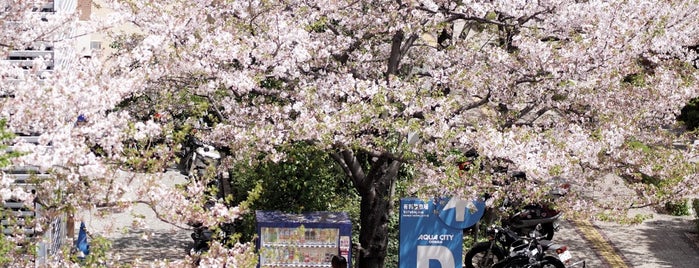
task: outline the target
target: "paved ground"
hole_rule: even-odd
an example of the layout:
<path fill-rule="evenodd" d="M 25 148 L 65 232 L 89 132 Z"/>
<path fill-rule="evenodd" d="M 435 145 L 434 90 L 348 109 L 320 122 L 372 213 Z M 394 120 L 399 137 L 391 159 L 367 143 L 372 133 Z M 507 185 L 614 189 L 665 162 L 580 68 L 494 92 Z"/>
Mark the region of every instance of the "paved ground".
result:
<path fill-rule="evenodd" d="M 648 268 L 665 267 L 699 267 L 699 249 L 692 239 L 696 234 L 692 217 L 678 217 L 656 214 L 653 219 L 648 220 L 641 224 L 630 227 L 612 223 L 596 223 L 595 225 L 599 230 L 611 243 L 625 261 L 628 267 Z"/>
<path fill-rule="evenodd" d="M 636 268 L 699 267 L 699 236 L 694 228 L 693 216 L 680 217 L 658 214 L 654 214 L 653 218 L 637 225 L 622 225 L 614 223 L 602 222 L 589 223 L 564 221 L 554 239 L 556 243 L 567 245 L 575 260 L 585 259 L 586 267 L 615 268 L 631 267 Z"/>
<path fill-rule="evenodd" d="M 596 255 L 594 247 L 589 246 L 589 244 L 574 227 L 572 223 L 565 221 L 561 223 L 559 231 L 555 235 L 553 240 L 557 243 L 567 245 L 573 257 L 572 262 L 585 261 L 586 267 L 604 267 L 601 259 Z M 583 266 L 575 266 L 579 268 Z"/>
<path fill-rule="evenodd" d="M 651 215 L 652 218 L 636 225 L 624 225 L 607 222 L 567 222 L 563 224 L 560 234 L 554 240 L 559 239 L 563 243 L 567 243 L 576 255 L 583 257 L 587 260 L 587 267 L 598 267 L 621 268 L 625 267 L 642 268 L 687 267 L 699 267 L 699 242 L 694 216 L 685 216 L 681 217 L 659 214 L 648 208 L 635 210 L 630 212 L 631 217 L 636 214 Z M 611 201 L 621 200 L 634 193 L 625 187 L 618 177 L 612 176 L 606 176 L 592 190 L 593 196 L 597 201 L 607 199 Z"/>
<path fill-rule="evenodd" d="M 130 211 L 115 213 L 105 217 L 99 216 L 100 211 L 96 210 L 83 212 L 76 216 L 76 236 L 80 218 L 85 222 L 87 230 L 91 233 L 109 238 L 113 242 L 110 258 L 120 264 L 132 263 L 136 258 L 146 262 L 156 260 L 180 260 L 185 257 L 192 240 L 190 236 L 191 231 L 184 230 L 158 220 L 153 211 L 145 205 L 138 204 Z M 173 186 L 184 181 L 184 177 L 174 170 L 163 174 L 162 183 Z M 132 223 L 136 217 L 143 217 L 146 228 L 133 228 Z M 129 179 L 130 174 L 122 174 L 124 179 Z M 133 182 L 139 182 L 138 177 Z"/>
<path fill-rule="evenodd" d="M 647 210 L 642 213 L 652 213 L 653 218 L 641 224 L 628 226 L 604 222 L 585 223 L 581 222 L 576 223 L 563 221 L 560 229 L 554 238 L 555 242 L 567 245 L 575 260 L 585 259 L 587 267 L 614 268 L 632 267 L 639 268 L 689 267 L 699 267 L 699 242 L 699 236 L 696 232 L 693 216 L 677 217 L 659 214 Z M 152 212 L 144 206 L 136 206 L 134 212 L 145 216 L 148 228 L 144 229 L 134 229 L 129 227 L 134 217 L 131 213 L 118 213 L 106 218 L 97 217 L 94 212 L 81 214 L 91 232 L 105 235 L 113 241 L 113 259 L 119 259 L 121 263 L 127 263 L 136 258 L 146 261 L 158 259 L 183 259 L 191 242 L 189 231 L 179 229 L 157 220 Z M 172 171 L 164 179 L 164 183 L 178 183 L 184 178 Z"/>

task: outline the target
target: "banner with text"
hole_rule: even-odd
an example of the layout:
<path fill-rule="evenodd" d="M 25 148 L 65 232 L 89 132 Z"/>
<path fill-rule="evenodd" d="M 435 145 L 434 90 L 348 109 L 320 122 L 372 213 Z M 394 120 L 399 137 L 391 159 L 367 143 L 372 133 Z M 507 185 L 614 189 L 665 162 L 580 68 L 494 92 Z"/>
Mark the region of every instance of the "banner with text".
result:
<path fill-rule="evenodd" d="M 462 268 L 461 258 L 463 250 L 463 229 L 473 226 L 483 215 L 485 204 L 479 201 L 465 201 L 455 198 L 436 198 L 429 200 L 425 200 L 414 198 L 402 198 L 400 205 L 400 245 L 399 267 L 404 268 Z"/>

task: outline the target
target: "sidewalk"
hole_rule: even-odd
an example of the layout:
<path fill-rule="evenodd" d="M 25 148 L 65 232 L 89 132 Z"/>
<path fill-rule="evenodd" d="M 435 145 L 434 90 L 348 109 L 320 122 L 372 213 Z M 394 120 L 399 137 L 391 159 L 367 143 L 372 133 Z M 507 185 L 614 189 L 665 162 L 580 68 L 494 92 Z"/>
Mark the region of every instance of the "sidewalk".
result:
<path fill-rule="evenodd" d="M 627 263 L 629 267 L 642 268 L 676 267 L 699 267 L 699 249 L 697 244 L 689 238 L 696 235 L 696 231 L 692 216 L 685 216 L 681 217 L 658 214 L 654 214 L 654 218 L 637 225 L 627 226 L 612 223 L 602 222 L 595 223 L 596 227 L 610 242 Z"/>
<path fill-rule="evenodd" d="M 586 260 L 587 267 L 614 268 L 627 267 L 640 268 L 699 267 L 699 235 L 696 231 L 692 216 L 681 217 L 658 214 L 654 214 L 654 218 L 637 225 L 624 225 L 606 222 L 596 222 L 590 226 L 598 233 L 600 239 L 589 239 L 590 235 L 583 227 L 567 221 L 561 222 L 561 227 L 554 238 L 555 242 L 567 245 L 576 260 L 580 258 Z"/>
<path fill-rule="evenodd" d="M 594 247 L 586 240 L 582 236 L 571 222 L 565 221 L 561 221 L 559 230 L 555 234 L 553 241 L 558 244 L 562 244 L 567 246 L 573 257 L 571 261 L 576 262 L 581 260 L 585 261 L 587 267 L 604 267 L 606 265 L 598 255 Z"/>
<path fill-rule="evenodd" d="M 104 236 L 112 241 L 110 259 L 120 264 L 131 263 L 137 259 L 146 262 L 158 260 L 180 260 L 184 258 L 191 243 L 190 231 L 180 229 L 158 219 L 153 211 L 147 206 L 143 204 L 135 204 L 132 210 L 100 216 L 100 210 L 86 211 L 78 213 L 75 232 L 77 235 L 80 218 L 84 220 L 87 229 L 91 234 Z M 171 186 L 184 182 L 185 178 L 176 171 L 168 171 L 158 180 L 165 185 Z M 136 218 L 143 218 L 146 228 L 135 228 L 131 225 Z M 118 179 L 129 179 L 134 173 L 122 172 Z M 133 182 L 137 188 L 140 180 L 138 173 Z"/>
<path fill-rule="evenodd" d="M 582 253 L 588 261 L 586 267 L 603 267 L 618 268 L 623 267 L 646 268 L 679 267 L 699 267 L 699 246 L 690 239 L 696 237 L 696 229 L 693 216 L 686 216 L 682 217 L 660 214 L 649 208 L 631 210 L 628 215 L 640 214 L 653 216 L 641 224 L 629 225 L 597 221 L 591 223 L 587 222 L 565 222 L 558 238 L 569 244 L 571 249 Z M 587 197 L 602 203 L 607 202 L 613 203 L 637 195 L 634 191 L 625 186 L 624 180 L 614 175 L 610 174 L 597 181 L 590 188 L 581 189 Z"/>

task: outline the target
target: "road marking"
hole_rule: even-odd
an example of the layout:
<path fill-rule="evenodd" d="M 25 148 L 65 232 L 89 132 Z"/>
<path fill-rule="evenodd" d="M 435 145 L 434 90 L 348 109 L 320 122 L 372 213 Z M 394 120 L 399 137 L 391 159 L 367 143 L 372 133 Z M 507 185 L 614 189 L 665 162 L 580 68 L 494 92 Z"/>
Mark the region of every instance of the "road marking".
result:
<path fill-rule="evenodd" d="M 584 239 L 591 243 L 595 250 L 599 255 L 610 267 L 619 268 L 629 268 L 629 267 L 622 257 L 617 251 L 610 243 L 607 239 L 605 239 L 599 231 L 588 221 L 574 220 L 573 222 L 575 226 L 580 232 Z"/>

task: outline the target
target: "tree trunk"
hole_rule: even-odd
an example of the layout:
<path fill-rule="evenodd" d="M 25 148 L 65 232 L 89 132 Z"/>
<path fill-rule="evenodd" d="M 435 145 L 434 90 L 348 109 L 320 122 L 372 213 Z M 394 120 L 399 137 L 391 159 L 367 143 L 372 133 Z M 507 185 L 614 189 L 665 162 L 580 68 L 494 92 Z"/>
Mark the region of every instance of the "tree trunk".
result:
<path fill-rule="evenodd" d="M 401 162 L 386 155 L 379 156 L 376 160 L 371 163 L 369 173 L 365 174 L 353 151 L 347 149 L 340 154 L 332 155 L 352 179 L 355 188 L 359 193 L 361 198 L 360 213 L 359 252 L 354 253 L 358 258 L 356 267 L 367 268 L 379 268 L 384 267 L 388 243 L 388 224 L 392 206 L 393 188 Z"/>
<path fill-rule="evenodd" d="M 387 254 L 388 236 L 388 218 L 391 206 L 390 197 L 386 194 L 380 193 L 384 191 L 377 189 L 373 189 L 371 193 L 361 195 L 360 222 L 359 242 L 361 247 L 360 252 L 358 252 L 358 267 L 367 268 L 379 268 L 384 267 L 385 259 Z"/>

